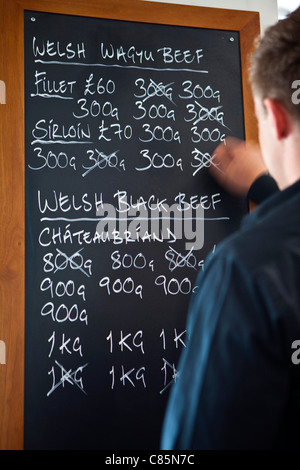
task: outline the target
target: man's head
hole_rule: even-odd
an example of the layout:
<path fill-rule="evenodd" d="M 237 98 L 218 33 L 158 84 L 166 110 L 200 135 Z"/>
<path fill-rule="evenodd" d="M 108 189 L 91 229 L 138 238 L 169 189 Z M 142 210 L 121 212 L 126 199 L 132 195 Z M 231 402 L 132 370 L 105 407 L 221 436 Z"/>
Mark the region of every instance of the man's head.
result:
<path fill-rule="evenodd" d="M 250 75 L 258 120 L 260 141 L 263 156 L 270 172 L 278 181 L 283 188 L 296 180 L 300 178 L 300 105 L 295 105 L 292 99 L 293 90 L 292 86 L 295 81 L 300 79 L 300 7 L 285 19 L 280 21 L 268 29 L 253 54 Z M 293 153 L 293 158 L 298 145 L 298 166 L 297 161 L 289 162 L 291 155 L 283 157 L 283 153 Z"/>
<path fill-rule="evenodd" d="M 295 80 L 300 80 L 300 7 L 285 19 L 280 21 L 266 30 L 266 33 L 259 43 L 252 57 L 252 61 L 250 73 L 253 91 L 254 95 L 263 101 L 266 98 L 278 100 L 300 124 L 300 107 L 294 105 L 291 98 L 293 92 L 292 85 Z"/>

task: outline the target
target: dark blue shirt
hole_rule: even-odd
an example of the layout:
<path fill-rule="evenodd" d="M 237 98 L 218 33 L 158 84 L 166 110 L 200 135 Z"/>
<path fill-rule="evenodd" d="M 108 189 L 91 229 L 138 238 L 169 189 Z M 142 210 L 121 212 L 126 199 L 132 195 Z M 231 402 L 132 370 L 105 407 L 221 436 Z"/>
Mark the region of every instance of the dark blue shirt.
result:
<path fill-rule="evenodd" d="M 179 375 L 172 390 L 165 419 L 162 438 L 162 449 L 300 449 L 300 366 L 292 362 L 292 345 L 295 340 L 300 340 L 300 181 L 287 189 L 272 196 L 252 213 L 245 218 L 240 231 L 222 243 L 211 257 L 204 273 L 199 276 L 197 284 L 199 288 L 191 302 L 187 325 L 189 340 L 180 360 Z"/>

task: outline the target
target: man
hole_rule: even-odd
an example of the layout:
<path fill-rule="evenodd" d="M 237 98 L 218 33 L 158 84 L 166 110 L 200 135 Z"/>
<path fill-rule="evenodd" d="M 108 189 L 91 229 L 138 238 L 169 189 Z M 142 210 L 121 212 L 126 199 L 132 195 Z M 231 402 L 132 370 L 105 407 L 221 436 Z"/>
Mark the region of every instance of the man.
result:
<path fill-rule="evenodd" d="M 187 326 L 189 342 L 181 357 L 178 377 L 171 393 L 162 435 L 162 449 L 300 449 L 300 366 L 292 358 L 295 342 L 300 339 L 300 106 L 293 105 L 291 84 L 300 78 L 300 7 L 286 19 L 269 28 L 257 48 L 252 61 L 251 78 L 258 122 L 261 153 L 264 161 L 260 161 L 258 149 L 232 141 L 216 150 L 221 169 L 216 176 L 224 185 L 236 182 L 236 175 L 240 174 L 239 185 L 232 190 L 242 194 L 255 181 L 265 179 L 266 168 L 277 182 L 280 190 L 271 182 L 271 195 L 244 219 L 241 230 L 221 244 L 210 258 L 204 274 L 198 277 L 198 293 L 192 298 Z M 241 158 L 249 159 L 249 152 L 253 157 L 255 170 L 247 180 L 249 174 L 242 171 Z M 243 157 L 237 158 L 238 149 Z"/>

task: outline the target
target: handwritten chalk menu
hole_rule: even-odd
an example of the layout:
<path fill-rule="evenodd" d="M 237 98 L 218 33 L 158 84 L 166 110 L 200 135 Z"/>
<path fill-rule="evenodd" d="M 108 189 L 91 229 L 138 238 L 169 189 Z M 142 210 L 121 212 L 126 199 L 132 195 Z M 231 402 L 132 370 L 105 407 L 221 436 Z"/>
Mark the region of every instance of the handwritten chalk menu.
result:
<path fill-rule="evenodd" d="M 244 139 L 239 42 L 238 33 L 32 12 L 25 13 L 25 137 L 26 159 L 26 295 L 25 448 L 33 449 L 158 449 L 168 391 L 181 372 L 177 370 L 178 358 L 187 341 L 185 326 L 190 297 L 194 290 L 197 274 L 205 269 L 206 257 L 222 239 L 238 227 L 246 209 L 246 202 L 226 195 L 210 178 L 208 170 L 214 163 L 214 148 L 230 134 Z"/>

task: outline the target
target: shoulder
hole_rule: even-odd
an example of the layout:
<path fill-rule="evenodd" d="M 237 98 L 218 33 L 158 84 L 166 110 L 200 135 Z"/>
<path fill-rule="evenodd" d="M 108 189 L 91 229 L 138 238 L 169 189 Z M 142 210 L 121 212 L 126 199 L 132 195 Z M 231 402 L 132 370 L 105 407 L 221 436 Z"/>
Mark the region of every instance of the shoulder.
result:
<path fill-rule="evenodd" d="M 300 318 L 299 314 L 300 302 L 300 292 L 296 283 L 300 276 L 300 240 L 298 235 L 290 224 L 281 217 L 274 217 L 256 220 L 251 216 L 242 229 L 222 242 L 217 248 L 214 254 L 210 256 L 205 267 L 204 275 L 199 277 L 197 285 L 199 296 L 196 302 L 198 306 L 202 302 L 209 303 L 201 296 L 209 297 L 210 302 L 224 301 L 223 305 L 228 307 L 227 315 L 233 316 L 233 309 L 238 310 L 241 317 L 247 314 L 249 318 L 254 320 L 257 311 L 259 321 L 263 318 L 281 322 L 300 327 Z"/>
<path fill-rule="evenodd" d="M 244 271 L 246 270 L 249 275 L 255 276 L 266 268 L 271 264 L 280 267 L 282 260 L 286 255 L 286 245 L 289 243 L 290 235 L 288 227 L 283 224 L 276 218 L 272 219 L 256 220 L 250 214 L 246 219 L 240 230 L 235 233 L 220 243 L 210 260 L 222 264 L 232 264 L 237 269 Z"/>

